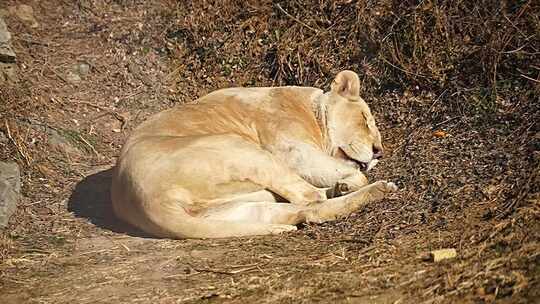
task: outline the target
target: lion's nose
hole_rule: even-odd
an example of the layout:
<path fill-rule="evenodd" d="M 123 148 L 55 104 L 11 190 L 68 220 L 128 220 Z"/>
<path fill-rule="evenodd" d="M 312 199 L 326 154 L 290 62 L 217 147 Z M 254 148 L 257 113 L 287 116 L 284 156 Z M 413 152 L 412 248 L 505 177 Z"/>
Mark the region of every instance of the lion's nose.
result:
<path fill-rule="evenodd" d="M 384 153 L 382 147 L 376 146 L 374 144 L 373 149 L 373 159 L 381 159 L 384 155 Z"/>

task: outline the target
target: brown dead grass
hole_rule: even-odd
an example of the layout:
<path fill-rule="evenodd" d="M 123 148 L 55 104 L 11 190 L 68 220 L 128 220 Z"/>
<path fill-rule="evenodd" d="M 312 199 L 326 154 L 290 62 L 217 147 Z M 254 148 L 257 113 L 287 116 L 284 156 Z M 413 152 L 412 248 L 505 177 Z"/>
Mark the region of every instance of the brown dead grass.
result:
<path fill-rule="evenodd" d="M 79 303 L 282 302 L 435 303 L 475 302 L 529 303 L 540 297 L 540 250 L 539 145 L 540 7 L 533 1 L 504 1 L 497 5 L 482 1 L 375 1 L 202 1 L 186 2 L 102 1 L 30 1 L 40 26 L 31 30 L 14 16 L 6 17 L 18 56 L 21 82 L 0 87 L 0 136 L 0 159 L 17 161 L 23 169 L 23 198 L 9 227 L 0 234 L 0 291 L 6 303 Z M 226 240 L 155 240 L 122 225 L 112 215 L 108 199 L 109 171 L 128 132 L 150 114 L 193 99 L 215 89 L 228 86 L 297 84 L 326 88 L 336 72 L 345 68 L 359 71 L 363 85 L 362 93 L 377 117 L 389 154 L 369 178 L 395 180 L 402 190 L 385 201 L 339 222 L 305 226 L 300 232 L 281 236 Z M 436 264 L 420 259 L 426 251 L 449 247 L 458 249 L 457 259 Z M 66 72 L 77 62 L 88 62 L 91 71 L 78 85 L 66 82 Z M 50 142 L 52 130 L 62 135 L 75 150 L 67 150 Z M 6 7 L 20 3 L 7 0 Z"/>

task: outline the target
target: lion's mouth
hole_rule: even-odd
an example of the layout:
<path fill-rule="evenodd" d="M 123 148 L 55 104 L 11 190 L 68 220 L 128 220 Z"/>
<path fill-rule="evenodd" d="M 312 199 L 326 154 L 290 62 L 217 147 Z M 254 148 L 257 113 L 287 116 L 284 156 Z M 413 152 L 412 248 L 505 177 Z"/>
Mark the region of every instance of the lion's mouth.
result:
<path fill-rule="evenodd" d="M 357 168 L 362 171 L 367 171 L 368 167 L 368 163 L 355 160 L 356 159 L 348 158 L 348 160 L 352 162 L 356 168 Z"/>
<path fill-rule="evenodd" d="M 335 156 L 339 158 L 341 158 L 347 161 L 353 165 L 355 167 L 360 170 L 365 172 L 368 170 L 369 164 L 366 162 L 359 161 L 350 157 L 346 152 L 341 149 L 343 148 L 338 148 L 337 152 Z"/>

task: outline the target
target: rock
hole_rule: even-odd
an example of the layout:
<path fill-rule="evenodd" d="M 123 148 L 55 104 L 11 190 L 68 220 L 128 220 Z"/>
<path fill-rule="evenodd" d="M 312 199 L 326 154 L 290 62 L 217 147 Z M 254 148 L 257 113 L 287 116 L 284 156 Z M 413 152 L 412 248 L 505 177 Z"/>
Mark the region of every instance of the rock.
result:
<path fill-rule="evenodd" d="M 81 62 L 76 65 L 75 64 L 74 71 L 76 71 L 81 77 L 85 77 L 88 74 L 90 70 L 90 66 L 87 63 Z"/>
<path fill-rule="evenodd" d="M 445 249 L 441 249 L 432 251 L 422 256 L 422 259 L 426 261 L 439 262 L 443 260 L 455 258 L 457 256 L 457 252 L 456 249 L 452 248 L 447 248 Z"/>
<path fill-rule="evenodd" d="M 10 44 L 11 37 L 11 33 L 8 31 L 6 23 L 4 21 L 2 16 L 0 16 L 0 62 L 12 63 L 16 61 L 16 56 Z"/>
<path fill-rule="evenodd" d="M 27 25 L 32 28 L 37 28 L 39 25 L 37 21 L 34 16 L 34 12 L 32 7 L 28 5 L 22 4 L 17 6 L 13 6 L 9 8 L 10 13 L 15 15 L 20 19 Z"/>
<path fill-rule="evenodd" d="M 12 162 L 10 163 L 4 162 L 0 162 L 0 228 L 7 226 L 10 216 L 15 212 L 19 198 L 21 185 L 20 174 L 19 168 L 17 164 Z"/>
<path fill-rule="evenodd" d="M 6 44 L 0 44 L 0 62 L 10 63 L 14 63 L 16 59 L 16 55 L 10 45 Z"/>
<path fill-rule="evenodd" d="M 10 43 L 11 39 L 11 34 L 8 30 L 2 16 L 0 14 L 0 84 L 6 82 L 18 82 L 17 68 L 15 63 L 16 59 L 16 55 L 13 50 Z"/>
<path fill-rule="evenodd" d="M 7 26 L 1 15 L 0 17 L 0 43 L 9 43 L 11 39 L 11 34 L 8 30 Z"/>
<path fill-rule="evenodd" d="M 5 81 L 13 83 L 15 83 L 19 81 L 19 77 L 17 72 L 17 68 L 16 64 L 10 63 L 6 63 L 0 62 L 0 83 L 4 82 Z"/>
<path fill-rule="evenodd" d="M 8 139 L 4 132 L 0 130 L 0 144 L 4 144 L 8 142 Z"/>
<path fill-rule="evenodd" d="M 70 71 L 69 70 L 65 77 L 68 82 L 73 83 L 77 83 L 81 81 L 82 79 L 86 77 L 90 70 L 90 66 L 87 63 L 81 62 L 73 66 Z"/>
<path fill-rule="evenodd" d="M 69 71 L 66 75 L 65 77 L 66 81 L 70 82 L 71 83 L 77 83 L 81 81 L 81 77 L 77 74 L 72 71 Z"/>

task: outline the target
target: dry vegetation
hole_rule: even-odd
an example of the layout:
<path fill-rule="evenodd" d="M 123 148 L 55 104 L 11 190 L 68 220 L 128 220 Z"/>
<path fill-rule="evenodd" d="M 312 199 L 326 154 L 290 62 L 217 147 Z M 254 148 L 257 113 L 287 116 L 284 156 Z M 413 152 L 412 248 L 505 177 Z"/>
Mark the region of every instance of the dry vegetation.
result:
<path fill-rule="evenodd" d="M 537 1 L 232 1 L 24 1 L 33 6 L 39 27 L 31 29 L 13 15 L 5 16 L 18 57 L 20 82 L 0 86 L 0 160 L 16 161 L 23 170 L 23 197 L 9 227 L 0 233 L 0 292 L 3 303 L 100 303 L 267 302 L 444 303 L 531 303 L 540 299 L 540 164 L 540 6 Z M 109 171 L 121 144 L 132 128 L 153 112 L 182 103 L 215 89 L 229 86 L 306 85 L 327 88 L 334 74 L 343 69 L 353 69 L 361 75 L 363 94 L 378 119 L 389 154 L 369 178 L 394 180 L 402 189 L 394 196 L 347 219 L 333 223 L 306 226 L 297 233 L 278 236 L 228 240 L 159 240 L 147 238 L 113 218 L 108 197 Z M 458 258 L 440 263 L 426 262 L 420 258 L 425 252 L 441 248 L 457 248 Z M 74 65 L 83 62 L 91 68 L 81 81 L 72 84 L 67 77 Z M 0 5 L 7 7 L 20 2 L 7 0 Z"/>

